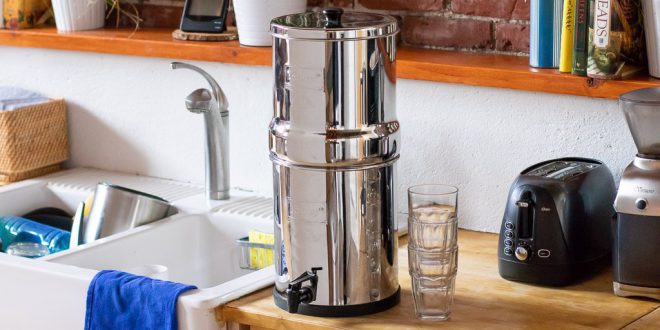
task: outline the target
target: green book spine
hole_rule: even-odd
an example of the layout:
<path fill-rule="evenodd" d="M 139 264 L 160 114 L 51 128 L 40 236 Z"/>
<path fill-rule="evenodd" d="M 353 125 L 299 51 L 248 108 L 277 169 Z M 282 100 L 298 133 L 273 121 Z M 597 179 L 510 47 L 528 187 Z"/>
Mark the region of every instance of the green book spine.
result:
<path fill-rule="evenodd" d="M 576 75 L 587 76 L 588 36 L 589 4 L 589 0 L 575 0 L 574 21 L 575 26 L 573 30 L 574 34 L 573 55 L 572 73 Z"/>

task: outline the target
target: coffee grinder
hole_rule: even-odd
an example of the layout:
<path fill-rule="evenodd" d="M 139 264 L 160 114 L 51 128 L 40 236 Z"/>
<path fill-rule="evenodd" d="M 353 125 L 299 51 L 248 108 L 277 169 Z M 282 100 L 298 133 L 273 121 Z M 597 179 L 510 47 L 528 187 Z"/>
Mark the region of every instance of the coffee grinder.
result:
<path fill-rule="evenodd" d="M 645 88 L 620 95 L 620 104 L 625 114 L 627 122 L 638 151 L 637 155 L 623 173 L 615 202 L 617 216 L 613 228 L 614 240 L 613 251 L 613 281 L 614 293 L 618 296 L 639 296 L 660 300 L 660 263 L 657 258 L 660 254 L 660 88 Z"/>

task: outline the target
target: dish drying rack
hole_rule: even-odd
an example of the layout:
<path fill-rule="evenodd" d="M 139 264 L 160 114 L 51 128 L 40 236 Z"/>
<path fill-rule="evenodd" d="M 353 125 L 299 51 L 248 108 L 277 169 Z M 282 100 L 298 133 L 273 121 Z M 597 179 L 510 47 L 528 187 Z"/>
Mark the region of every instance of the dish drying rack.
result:
<path fill-rule="evenodd" d="M 239 257 L 239 265 L 241 269 L 252 270 L 257 270 L 264 268 L 273 264 L 273 258 L 274 244 L 270 244 L 251 242 L 247 236 L 236 240 L 236 243 L 240 250 Z"/>

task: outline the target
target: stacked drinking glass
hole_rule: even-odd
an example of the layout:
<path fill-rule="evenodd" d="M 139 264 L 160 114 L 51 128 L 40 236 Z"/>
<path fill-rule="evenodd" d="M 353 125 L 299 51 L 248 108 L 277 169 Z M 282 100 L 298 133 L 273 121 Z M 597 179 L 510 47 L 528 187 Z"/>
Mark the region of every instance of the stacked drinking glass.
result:
<path fill-rule="evenodd" d="M 453 301 L 455 281 L 457 270 L 458 247 L 457 240 L 457 201 L 458 189 L 452 186 L 435 184 L 412 186 L 408 190 L 408 204 L 409 210 L 408 227 L 409 237 L 408 248 L 409 270 L 411 277 L 416 314 L 418 318 L 432 320 L 445 320 L 449 318 Z"/>

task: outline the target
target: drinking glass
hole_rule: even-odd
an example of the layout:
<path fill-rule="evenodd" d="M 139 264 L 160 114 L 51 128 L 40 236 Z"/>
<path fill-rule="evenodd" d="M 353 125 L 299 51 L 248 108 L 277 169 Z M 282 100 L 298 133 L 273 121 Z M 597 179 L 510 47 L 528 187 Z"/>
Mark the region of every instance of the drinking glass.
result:
<path fill-rule="evenodd" d="M 458 189 L 453 186 L 437 184 L 414 185 L 408 189 L 408 206 L 409 210 L 408 227 L 409 236 L 408 249 L 409 271 L 411 277 L 416 316 L 421 319 L 430 320 L 445 320 L 449 318 L 453 301 L 455 282 L 458 264 L 457 223 L 457 203 Z"/>

